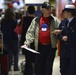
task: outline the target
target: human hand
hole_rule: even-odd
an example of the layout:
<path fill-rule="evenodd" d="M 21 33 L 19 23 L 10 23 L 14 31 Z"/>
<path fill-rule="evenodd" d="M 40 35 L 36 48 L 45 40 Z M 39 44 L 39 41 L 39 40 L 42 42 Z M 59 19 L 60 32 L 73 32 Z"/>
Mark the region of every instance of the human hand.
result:
<path fill-rule="evenodd" d="M 67 41 L 68 39 L 68 37 L 67 36 L 63 36 L 62 39 L 63 41 Z"/>
<path fill-rule="evenodd" d="M 59 30 L 55 30 L 51 33 L 53 33 L 57 35 L 58 35 L 63 31 L 61 30 L 57 29 Z"/>
<path fill-rule="evenodd" d="M 28 47 L 26 48 L 30 47 L 26 44 L 25 44 L 21 46 L 21 48 Z"/>

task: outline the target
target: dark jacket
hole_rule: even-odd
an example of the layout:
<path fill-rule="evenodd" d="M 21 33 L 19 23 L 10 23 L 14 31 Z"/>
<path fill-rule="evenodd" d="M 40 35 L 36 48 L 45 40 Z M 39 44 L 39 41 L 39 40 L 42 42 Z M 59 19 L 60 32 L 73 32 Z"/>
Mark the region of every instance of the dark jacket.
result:
<path fill-rule="evenodd" d="M 23 20 L 23 22 L 22 26 L 23 26 L 22 30 L 21 39 L 21 45 L 23 45 L 25 40 L 26 40 L 25 36 L 28 28 L 30 26 L 31 22 L 34 17 L 27 16 L 25 17 L 24 15 Z M 21 23 L 22 23 L 22 22 L 21 21 Z"/>
<path fill-rule="evenodd" d="M 1 30 L 3 34 L 3 39 L 4 41 L 9 40 L 18 40 L 18 36 L 17 35 L 14 31 L 15 28 L 17 24 L 17 20 L 13 19 L 12 19 L 9 21 L 8 21 L 4 19 L 2 19 L 1 24 Z"/>
<path fill-rule="evenodd" d="M 58 36 L 61 41 L 61 51 L 60 55 L 63 57 L 76 57 L 76 18 L 72 18 L 74 19 L 69 23 L 69 27 L 66 27 L 66 20 L 63 20 L 61 23 L 59 27 L 60 27 L 61 30 L 62 28 L 62 33 Z M 68 39 L 65 43 L 62 39 L 62 38 L 64 35 L 68 36 Z"/>

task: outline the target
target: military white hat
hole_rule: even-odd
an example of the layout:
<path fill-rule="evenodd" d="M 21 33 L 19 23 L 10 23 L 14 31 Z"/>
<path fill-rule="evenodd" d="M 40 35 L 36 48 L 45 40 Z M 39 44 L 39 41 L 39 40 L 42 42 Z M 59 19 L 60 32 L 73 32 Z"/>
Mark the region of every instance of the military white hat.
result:
<path fill-rule="evenodd" d="M 72 11 L 73 10 L 74 11 L 75 10 L 75 6 L 73 5 L 65 5 L 64 9 L 62 10 L 65 11 Z"/>

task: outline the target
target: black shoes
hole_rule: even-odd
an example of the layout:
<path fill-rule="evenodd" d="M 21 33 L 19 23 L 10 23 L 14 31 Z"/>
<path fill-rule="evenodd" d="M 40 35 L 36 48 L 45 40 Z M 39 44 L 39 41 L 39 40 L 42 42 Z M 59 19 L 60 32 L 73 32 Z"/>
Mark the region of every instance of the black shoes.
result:
<path fill-rule="evenodd" d="M 15 68 L 14 71 L 20 71 L 20 69 L 19 68 Z"/>

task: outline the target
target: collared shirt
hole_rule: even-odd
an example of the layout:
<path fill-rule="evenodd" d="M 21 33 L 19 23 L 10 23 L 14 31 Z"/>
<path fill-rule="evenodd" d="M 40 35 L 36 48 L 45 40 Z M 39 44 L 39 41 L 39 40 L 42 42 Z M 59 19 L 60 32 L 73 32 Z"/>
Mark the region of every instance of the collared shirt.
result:
<path fill-rule="evenodd" d="M 70 18 L 67 20 L 69 21 L 67 25 L 68 28 L 69 26 L 70 21 L 71 22 L 74 17 Z"/>

